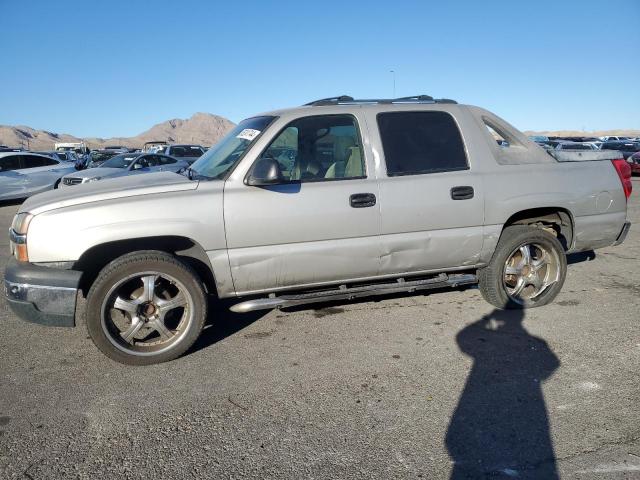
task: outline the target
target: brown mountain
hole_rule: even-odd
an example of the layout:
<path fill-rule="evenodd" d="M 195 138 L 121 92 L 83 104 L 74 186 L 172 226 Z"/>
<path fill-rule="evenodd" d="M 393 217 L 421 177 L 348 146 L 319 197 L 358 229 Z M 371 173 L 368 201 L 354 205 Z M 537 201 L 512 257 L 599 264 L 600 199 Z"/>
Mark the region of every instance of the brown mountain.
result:
<path fill-rule="evenodd" d="M 15 147 L 22 147 L 34 150 L 52 150 L 56 142 L 79 142 L 84 140 L 90 148 L 101 148 L 107 145 L 123 145 L 129 147 L 141 147 L 147 141 L 166 141 L 170 143 L 189 143 L 209 146 L 216 142 L 236 124 L 225 118 L 207 113 L 197 113 L 188 119 L 172 119 L 156 125 L 150 129 L 134 137 L 94 138 L 86 138 L 82 139 L 68 134 L 60 134 L 42 130 L 37 130 L 24 126 L 0 126 L 0 144 Z"/>

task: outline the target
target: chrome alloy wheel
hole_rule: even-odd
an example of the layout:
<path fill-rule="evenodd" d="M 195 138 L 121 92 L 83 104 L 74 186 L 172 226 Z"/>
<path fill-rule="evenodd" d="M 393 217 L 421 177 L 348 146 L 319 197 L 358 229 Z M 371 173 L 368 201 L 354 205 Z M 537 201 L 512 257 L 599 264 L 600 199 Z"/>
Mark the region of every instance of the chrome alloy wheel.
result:
<path fill-rule="evenodd" d="M 505 263 L 503 278 L 505 289 L 510 300 L 521 305 L 529 302 L 533 302 L 560 278 L 560 260 L 556 251 L 545 247 L 538 243 L 525 243 L 514 250 Z"/>
<path fill-rule="evenodd" d="M 170 349 L 181 340 L 193 320 L 194 300 L 184 285 L 173 277 L 165 273 L 150 271 L 128 276 L 117 283 L 110 289 L 102 304 L 101 313 L 101 326 L 107 338 L 114 346 L 128 354 L 142 356 L 159 354 Z"/>

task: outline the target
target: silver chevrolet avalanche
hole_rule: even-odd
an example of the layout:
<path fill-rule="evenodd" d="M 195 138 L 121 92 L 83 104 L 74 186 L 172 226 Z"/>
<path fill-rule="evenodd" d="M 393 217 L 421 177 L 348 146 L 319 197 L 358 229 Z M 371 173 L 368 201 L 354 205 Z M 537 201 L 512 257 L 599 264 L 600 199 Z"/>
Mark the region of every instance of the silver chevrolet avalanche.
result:
<path fill-rule="evenodd" d="M 74 326 L 78 294 L 86 296 L 86 323 L 91 340 L 110 358 L 123 363 L 140 365 L 172 360 L 191 348 L 207 318 L 208 299 L 237 299 L 230 309 L 241 312 L 478 283 L 485 300 L 500 308 L 531 308 L 552 302 L 562 287 L 567 270 L 566 253 L 620 244 L 628 233 L 627 199 L 631 193 L 630 169 L 617 152 L 547 152 L 500 118 L 483 109 L 425 95 L 407 98 L 358 100 L 345 96 L 316 101 L 301 107 L 269 112 L 245 120 L 181 174 L 164 172 L 102 180 L 37 195 L 23 204 L 10 230 L 12 258 L 4 273 L 7 303 L 25 320 L 48 325 Z"/>

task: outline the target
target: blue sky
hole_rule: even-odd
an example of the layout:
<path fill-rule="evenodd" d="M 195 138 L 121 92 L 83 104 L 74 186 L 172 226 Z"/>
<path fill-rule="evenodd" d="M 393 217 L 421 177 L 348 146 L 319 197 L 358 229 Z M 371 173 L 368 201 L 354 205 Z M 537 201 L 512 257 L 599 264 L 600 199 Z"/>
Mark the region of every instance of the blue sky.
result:
<path fill-rule="evenodd" d="M 133 136 L 169 118 L 185 118 L 199 111 L 216 113 L 235 121 L 268 109 L 297 105 L 322 97 L 345 93 L 358 97 L 388 97 L 393 94 L 392 69 L 396 71 L 396 96 L 426 93 L 488 108 L 523 130 L 640 128 L 640 0 L 510 1 L 331 1 L 167 1 L 113 0 L 102 2 L 64 0 L 52 1 L 0 0 L 0 62 L 0 124 L 21 125 L 84 136 Z"/>

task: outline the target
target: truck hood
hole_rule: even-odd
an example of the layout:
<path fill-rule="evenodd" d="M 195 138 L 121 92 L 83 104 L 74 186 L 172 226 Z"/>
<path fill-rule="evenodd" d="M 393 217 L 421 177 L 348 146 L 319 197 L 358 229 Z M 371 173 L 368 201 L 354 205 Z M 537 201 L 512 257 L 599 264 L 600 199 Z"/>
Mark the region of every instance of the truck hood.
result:
<path fill-rule="evenodd" d="M 195 190 L 198 186 L 199 182 L 171 172 L 157 172 L 143 175 L 131 175 L 82 184 L 50 191 L 30 197 L 20 208 L 20 212 L 29 212 L 35 215 L 47 211 L 80 204 L 137 196 L 189 190 Z"/>

